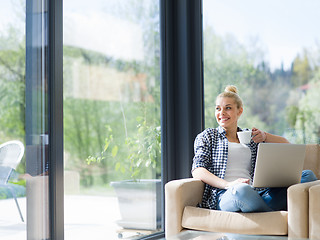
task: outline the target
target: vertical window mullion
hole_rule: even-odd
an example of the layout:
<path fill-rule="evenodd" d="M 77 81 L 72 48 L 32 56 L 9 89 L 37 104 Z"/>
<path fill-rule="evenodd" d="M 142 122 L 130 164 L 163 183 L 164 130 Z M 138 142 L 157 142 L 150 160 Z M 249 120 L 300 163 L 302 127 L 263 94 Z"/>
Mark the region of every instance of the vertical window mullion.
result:
<path fill-rule="evenodd" d="M 51 239 L 62 240 L 64 239 L 64 183 L 63 179 L 64 174 L 63 161 L 63 41 L 62 0 L 56 0 L 54 1 L 48 1 L 48 25 L 49 29 L 48 34 L 48 62 L 49 110 L 49 161 L 50 165 L 49 178 L 49 199 L 51 235 Z"/>
<path fill-rule="evenodd" d="M 202 0 L 162 0 L 160 5 L 161 39 L 161 97 L 162 161 L 162 181 L 163 185 L 172 179 L 186 178 L 191 177 L 190 173 L 193 155 L 193 144 L 195 136 L 203 130 L 204 123 L 203 89 L 202 22 Z"/>

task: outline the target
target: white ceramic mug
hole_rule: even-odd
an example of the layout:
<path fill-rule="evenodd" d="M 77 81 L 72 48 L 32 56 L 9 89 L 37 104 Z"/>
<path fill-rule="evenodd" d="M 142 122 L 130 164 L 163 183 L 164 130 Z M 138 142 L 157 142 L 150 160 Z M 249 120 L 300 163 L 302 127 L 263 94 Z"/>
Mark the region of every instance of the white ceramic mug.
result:
<path fill-rule="evenodd" d="M 245 144 L 249 144 L 251 140 L 252 136 L 252 130 L 245 130 L 241 132 L 237 132 L 237 133 L 240 143 Z"/>

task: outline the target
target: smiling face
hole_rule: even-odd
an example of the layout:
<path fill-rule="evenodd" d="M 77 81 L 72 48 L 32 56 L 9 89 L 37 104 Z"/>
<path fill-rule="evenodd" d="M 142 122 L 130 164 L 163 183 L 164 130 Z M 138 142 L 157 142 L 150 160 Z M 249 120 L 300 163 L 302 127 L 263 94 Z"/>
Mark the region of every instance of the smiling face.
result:
<path fill-rule="evenodd" d="M 233 98 L 227 97 L 218 97 L 216 101 L 216 108 L 215 113 L 216 119 L 219 125 L 225 129 L 237 128 L 237 122 L 243 111 L 243 108 L 238 108 Z"/>

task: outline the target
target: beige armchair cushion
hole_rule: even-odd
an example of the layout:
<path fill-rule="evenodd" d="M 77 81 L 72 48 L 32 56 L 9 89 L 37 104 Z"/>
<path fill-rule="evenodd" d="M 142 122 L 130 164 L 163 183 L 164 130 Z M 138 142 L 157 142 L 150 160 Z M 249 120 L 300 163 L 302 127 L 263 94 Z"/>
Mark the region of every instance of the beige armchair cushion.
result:
<path fill-rule="evenodd" d="M 201 202 L 204 189 L 204 183 L 199 180 L 191 178 L 186 179 L 176 180 L 171 181 L 165 185 L 165 213 L 166 211 L 165 220 L 165 229 L 167 237 L 177 234 L 183 230 L 182 223 L 182 219 L 183 213 L 185 206 L 195 206 Z"/>
<path fill-rule="evenodd" d="M 217 232 L 227 232 L 243 234 L 251 234 L 274 235 L 287 235 L 288 233 L 287 217 L 288 213 L 285 211 L 279 211 L 259 213 L 244 213 L 226 212 L 215 210 L 211 210 L 200 208 L 188 206 L 184 210 L 182 224 L 184 228 L 197 230 Z"/>
<path fill-rule="evenodd" d="M 320 183 L 317 185 L 313 185 L 315 186 L 310 187 L 309 192 L 309 238 L 312 239 L 320 239 Z"/>
<path fill-rule="evenodd" d="M 309 234 L 309 190 L 312 186 L 319 185 L 320 181 L 317 181 L 294 185 L 288 188 L 288 236 L 296 238 L 308 238 Z"/>

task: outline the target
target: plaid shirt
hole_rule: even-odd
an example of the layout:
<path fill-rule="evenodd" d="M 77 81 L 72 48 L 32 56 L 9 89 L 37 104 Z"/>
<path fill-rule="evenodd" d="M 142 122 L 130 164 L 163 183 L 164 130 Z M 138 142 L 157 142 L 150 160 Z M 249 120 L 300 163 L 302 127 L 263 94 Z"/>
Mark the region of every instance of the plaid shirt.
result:
<path fill-rule="evenodd" d="M 194 145 L 194 150 L 195 154 L 193 160 L 192 171 L 197 168 L 200 167 L 206 168 L 207 170 L 215 175 L 220 178 L 224 179 L 226 170 L 228 155 L 228 141 L 225 130 L 219 126 L 217 129 L 209 128 L 205 130 L 196 137 Z M 211 186 L 205 183 L 205 187 L 202 202 L 199 206 L 205 208 L 216 209 L 217 201 L 217 193 L 219 189 Z M 251 151 L 251 160 L 252 160 L 250 176 L 252 181 L 253 179 L 254 171 L 256 159 L 258 145 L 252 141 L 247 145 Z M 238 128 L 238 131 L 242 131 L 242 129 Z"/>

